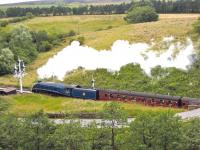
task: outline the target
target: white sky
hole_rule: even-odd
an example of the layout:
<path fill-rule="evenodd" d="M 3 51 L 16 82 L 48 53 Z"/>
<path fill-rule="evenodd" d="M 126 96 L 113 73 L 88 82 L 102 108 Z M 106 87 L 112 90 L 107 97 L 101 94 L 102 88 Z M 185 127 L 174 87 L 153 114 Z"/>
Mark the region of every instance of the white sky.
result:
<path fill-rule="evenodd" d="M 36 0 L 0 0 L 0 4 L 7 4 L 16 3 L 23 2 L 34 1 L 38 1 Z"/>

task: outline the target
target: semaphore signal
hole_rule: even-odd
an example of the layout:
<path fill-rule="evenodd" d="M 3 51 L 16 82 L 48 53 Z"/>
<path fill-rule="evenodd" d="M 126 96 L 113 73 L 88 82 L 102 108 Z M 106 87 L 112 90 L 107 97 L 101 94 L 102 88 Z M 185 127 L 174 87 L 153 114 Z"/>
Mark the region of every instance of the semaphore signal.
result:
<path fill-rule="evenodd" d="M 23 93 L 23 80 L 22 80 L 26 73 L 25 72 L 25 68 L 26 68 L 24 64 L 24 61 L 19 58 L 18 57 L 18 61 L 16 65 L 15 63 L 14 73 L 14 77 L 17 78 L 18 78 L 20 86 L 20 93 Z"/>

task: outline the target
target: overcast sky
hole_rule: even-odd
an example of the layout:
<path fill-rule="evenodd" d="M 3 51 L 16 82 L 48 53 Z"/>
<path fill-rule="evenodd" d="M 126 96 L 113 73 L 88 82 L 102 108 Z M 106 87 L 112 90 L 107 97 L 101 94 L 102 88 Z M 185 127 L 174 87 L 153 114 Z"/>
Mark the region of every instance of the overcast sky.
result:
<path fill-rule="evenodd" d="M 35 0 L 0 0 L 0 4 L 4 4 L 17 3 L 22 2 L 33 1 L 37 1 Z"/>

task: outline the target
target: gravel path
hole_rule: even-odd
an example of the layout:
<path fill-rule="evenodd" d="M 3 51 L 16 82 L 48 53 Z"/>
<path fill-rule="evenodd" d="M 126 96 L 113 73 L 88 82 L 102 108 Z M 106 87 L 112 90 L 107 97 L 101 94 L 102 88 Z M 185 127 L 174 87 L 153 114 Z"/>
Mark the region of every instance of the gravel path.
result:
<path fill-rule="evenodd" d="M 200 117 L 200 108 L 198 109 L 197 109 L 185 112 L 180 113 L 176 114 L 181 117 L 183 119 L 190 119 Z"/>

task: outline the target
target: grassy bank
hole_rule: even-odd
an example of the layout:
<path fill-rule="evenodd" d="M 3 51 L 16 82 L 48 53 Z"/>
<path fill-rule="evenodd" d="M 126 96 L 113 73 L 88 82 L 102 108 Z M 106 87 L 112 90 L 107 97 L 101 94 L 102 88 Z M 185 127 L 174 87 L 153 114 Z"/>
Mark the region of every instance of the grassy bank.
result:
<path fill-rule="evenodd" d="M 86 100 L 77 99 L 61 97 L 53 97 L 45 95 L 33 94 L 29 94 L 31 95 L 18 95 L 10 96 L 3 98 L 5 99 L 9 102 L 10 106 L 8 111 L 15 114 L 20 117 L 30 113 L 32 113 L 36 112 L 40 110 L 44 110 L 45 113 L 58 113 L 60 112 L 68 114 L 95 113 L 100 113 L 103 109 L 103 107 L 107 102 L 100 101 Z M 138 115 L 140 113 L 144 111 L 148 111 L 151 110 L 156 112 L 167 111 L 169 110 L 169 108 L 159 107 L 155 107 L 145 106 L 140 104 L 130 103 L 120 103 L 128 112 L 130 116 L 134 117 Z M 179 109 L 172 109 L 173 111 L 178 112 L 184 111 L 185 110 Z"/>

